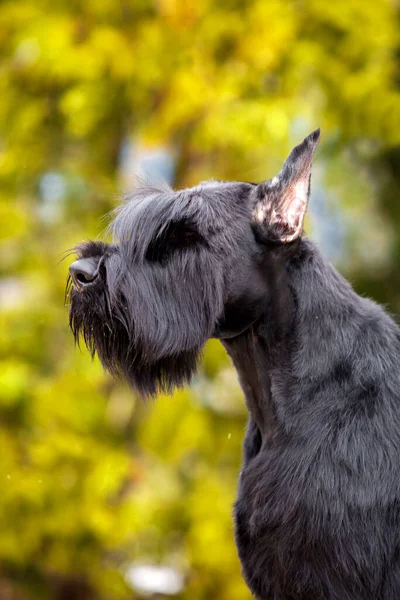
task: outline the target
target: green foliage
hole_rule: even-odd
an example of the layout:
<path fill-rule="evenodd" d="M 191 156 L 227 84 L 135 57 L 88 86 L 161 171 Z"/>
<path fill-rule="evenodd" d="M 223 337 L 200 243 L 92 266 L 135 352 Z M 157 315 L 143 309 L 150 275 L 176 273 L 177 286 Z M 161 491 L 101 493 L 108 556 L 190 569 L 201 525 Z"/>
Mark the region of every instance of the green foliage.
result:
<path fill-rule="evenodd" d="M 235 494 L 246 413 L 236 377 L 219 342 L 212 340 L 205 349 L 202 369 L 190 388 L 146 406 L 103 373 L 98 362 L 74 347 L 67 326 L 64 288 L 69 259 L 60 262 L 64 252 L 84 238 L 99 236 L 105 225 L 101 217 L 114 206 L 123 182 L 118 167 L 122 142 L 130 138 L 145 147 L 163 145 L 177 157 L 177 186 L 184 186 L 209 177 L 260 180 L 273 176 L 291 145 L 318 125 L 323 128 L 323 143 L 314 180 L 326 190 L 328 208 L 342 203 L 349 235 L 345 242 L 352 258 L 346 264 L 358 288 L 400 309 L 400 210 L 397 202 L 400 183 L 399 13 L 396 3 L 387 0 L 322 2 L 318 0 L 156 0 L 69 0 L 5 0 L 0 7 L 0 306 L 2 311 L 0 326 L 0 596 L 48 599 L 67 597 L 124 600 L 134 596 L 123 576 L 130 563 L 167 564 L 185 573 L 184 599 L 244 600 L 250 596 L 242 581 L 234 544 L 231 509 Z M 43 176 L 50 175 L 62 184 L 53 205 L 42 190 Z"/>

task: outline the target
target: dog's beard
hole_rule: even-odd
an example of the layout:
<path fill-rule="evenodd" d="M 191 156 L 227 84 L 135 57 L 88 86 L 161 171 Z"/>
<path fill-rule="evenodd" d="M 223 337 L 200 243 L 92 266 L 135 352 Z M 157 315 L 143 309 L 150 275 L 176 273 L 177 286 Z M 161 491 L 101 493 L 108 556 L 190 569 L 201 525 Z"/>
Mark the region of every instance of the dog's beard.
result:
<path fill-rule="evenodd" d="M 82 337 L 93 358 L 97 352 L 103 367 L 115 377 L 125 380 L 132 389 L 144 397 L 154 396 L 158 393 L 171 393 L 176 387 L 180 387 L 188 383 L 197 369 L 198 361 L 202 346 L 169 355 L 158 356 L 155 348 L 146 343 L 142 343 L 136 338 L 133 344 L 129 325 L 125 313 L 126 303 L 123 299 L 116 305 L 111 303 L 107 289 L 86 289 L 82 292 L 72 289 L 71 294 L 70 319 L 70 327 L 77 344 Z"/>

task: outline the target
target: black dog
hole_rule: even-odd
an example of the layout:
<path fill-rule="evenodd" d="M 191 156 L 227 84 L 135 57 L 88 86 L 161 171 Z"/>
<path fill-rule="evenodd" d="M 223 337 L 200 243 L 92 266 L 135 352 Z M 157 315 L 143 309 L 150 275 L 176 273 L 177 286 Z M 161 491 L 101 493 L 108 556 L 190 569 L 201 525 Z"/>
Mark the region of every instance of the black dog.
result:
<path fill-rule="evenodd" d="M 71 267 L 72 287 L 70 322 L 76 340 L 81 333 L 90 349 L 97 352 L 105 368 L 126 380 L 144 396 L 185 384 L 194 373 L 201 348 L 209 337 L 221 338 L 237 369 L 250 414 L 235 512 L 237 545 L 246 581 L 254 594 L 262 600 L 400 600 L 400 330 L 389 315 L 371 301 L 360 297 L 323 257 L 313 243 L 301 237 L 308 198 L 312 157 L 320 135 L 317 130 L 292 151 L 278 177 L 258 185 L 248 183 L 208 182 L 191 189 L 174 192 L 169 189 L 141 188 L 117 213 L 113 226 L 117 244 L 87 243 L 78 249 L 79 259 Z"/>

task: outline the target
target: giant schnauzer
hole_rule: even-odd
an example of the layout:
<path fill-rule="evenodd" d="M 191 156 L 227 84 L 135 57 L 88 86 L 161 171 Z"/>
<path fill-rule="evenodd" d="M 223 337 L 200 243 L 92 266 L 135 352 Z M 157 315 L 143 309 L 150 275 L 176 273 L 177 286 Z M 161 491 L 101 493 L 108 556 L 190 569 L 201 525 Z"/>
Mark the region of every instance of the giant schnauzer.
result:
<path fill-rule="evenodd" d="M 261 183 L 209 181 L 191 189 L 173 191 L 166 187 L 141 187 L 118 210 L 112 223 L 116 243 L 87 242 L 77 249 L 79 259 L 69 268 L 72 279 L 70 325 L 77 340 L 81 333 L 91 352 L 97 352 L 106 370 L 125 379 L 140 395 L 149 396 L 187 383 L 195 371 L 203 345 L 210 336 L 221 340 L 236 367 L 250 413 L 244 448 L 244 459 L 235 511 L 236 540 L 244 576 L 255 597 L 264 600 L 400 600 L 400 330 L 383 308 L 357 294 L 320 253 L 316 245 L 301 235 L 309 195 L 312 157 L 320 136 L 317 130 L 291 152 L 278 176 Z"/>

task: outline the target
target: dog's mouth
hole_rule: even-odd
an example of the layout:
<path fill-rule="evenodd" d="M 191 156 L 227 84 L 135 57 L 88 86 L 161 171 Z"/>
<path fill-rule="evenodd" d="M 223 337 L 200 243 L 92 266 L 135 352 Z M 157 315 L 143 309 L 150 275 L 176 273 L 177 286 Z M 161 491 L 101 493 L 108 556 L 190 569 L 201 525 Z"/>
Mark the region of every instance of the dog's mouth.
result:
<path fill-rule="evenodd" d="M 97 322 L 96 314 L 100 314 L 100 321 L 104 323 L 110 318 L 111 311 L 110 302 L 107 291 L 104 284 L 106 277 L 105 256 L 86 256 L 79 252 L 76 261 L 71 264 L 65 290 L 65 304 L 69 306 L 69 319 L 70 327 L 74 335 L 76 342 L 79 343 L 79 335 L 82 333 L 86 343 L 91 337 L 90 332 L 93 326 L 93 321 Z M 89 345 L 92 354 L 94 350 L 92 341 Z"/>

